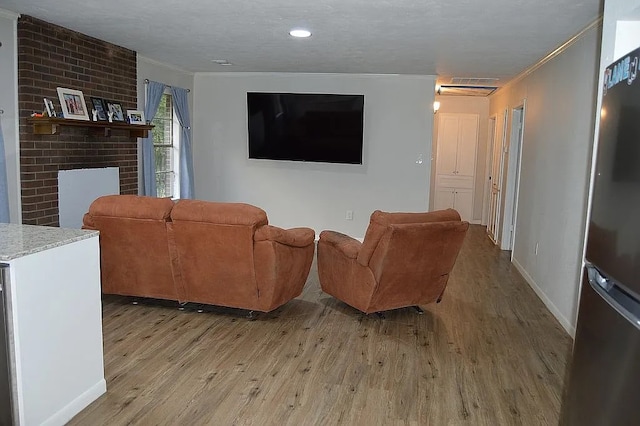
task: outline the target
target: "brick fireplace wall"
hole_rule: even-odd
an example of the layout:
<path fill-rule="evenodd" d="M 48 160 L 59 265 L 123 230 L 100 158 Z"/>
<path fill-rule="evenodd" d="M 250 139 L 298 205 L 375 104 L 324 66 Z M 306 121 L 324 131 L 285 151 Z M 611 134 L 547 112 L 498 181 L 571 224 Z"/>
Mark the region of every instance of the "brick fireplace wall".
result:
<path fill-rule="evenodd" d="M 120 194 L 138 194 L 137 138 L 130 138 L 126 130 L 113 130 L 111 137 L 98 136 L 89 129 L 81 127 L 61 127 L 57 135 L 36 135 L 26 119 L 34 112 L 40 112 L 44 109 L 43 98 L 51 99 L 57 111 L 61 111 L 56 88 L 63 87 L 82 91 L 89 109 L 90 96 L 119 101 L 125 109 L 137 109 L 136 68 L 136 52 L 27 16 L 22 16 L 18 22 L 18 86 L 20 129 L 20 152 L 22 219 L 24 224 L 58 226 L 58 171 L 85 168 L 120 167 Z"/>

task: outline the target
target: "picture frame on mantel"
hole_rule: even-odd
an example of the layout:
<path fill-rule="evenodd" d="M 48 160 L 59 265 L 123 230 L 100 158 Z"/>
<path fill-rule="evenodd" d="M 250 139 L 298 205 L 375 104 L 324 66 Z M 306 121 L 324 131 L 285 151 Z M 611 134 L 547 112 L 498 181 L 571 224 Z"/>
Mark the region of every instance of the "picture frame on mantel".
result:
<path fill-rule="evenodd" d="M 44 98 L 44 103 L 45 107 L 48 117 L 53 118 L 57 117 L 57 114 L 53 103 L 50 99 L 46 98 Z"/>
<path fill-rule="evenodd" d="M 107 121 L 108 117 L 106 111 L 106 107 L 102 98 L 93 97 L 89 97 L 92 105 L 93 110 L 95 110 L 96 117 L 97 121 Z"/>
<path fill-rule="evenodd" d="M 82 91 L 59 87 L 58 86 L 57 91 L 61 106 L 64 118 L 89 121 L 90 120 Z"/>
<path fill-rule="evenodd" d="M 133 110 L 127 110 L 127 116 L 129 119 L 129 123 L 133 125 L 144 125 L 146 124 L 145 120 L 144 113 L 143 111 Z"/>
<path fill-rule="evenodd" d="M 125 117 L 124 110 L 121 103 L 115 101 L 109 100 L 104 100 L 105 105 L 107 113 L 111 112 L 113 114 L 111 119 L 115 122 L 125 122 Z"/>

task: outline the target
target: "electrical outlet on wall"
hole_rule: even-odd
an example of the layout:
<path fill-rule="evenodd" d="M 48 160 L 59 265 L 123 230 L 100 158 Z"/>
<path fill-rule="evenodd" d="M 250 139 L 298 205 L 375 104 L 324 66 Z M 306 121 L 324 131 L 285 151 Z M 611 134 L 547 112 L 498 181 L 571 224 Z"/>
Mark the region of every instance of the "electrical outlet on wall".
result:
<path fill-rule="evenodd" d="M 351 210 L 347 210 L 346 213 L 346 217 L 345 215 L 346 220 L 353 220 L 353 211 Z"/>

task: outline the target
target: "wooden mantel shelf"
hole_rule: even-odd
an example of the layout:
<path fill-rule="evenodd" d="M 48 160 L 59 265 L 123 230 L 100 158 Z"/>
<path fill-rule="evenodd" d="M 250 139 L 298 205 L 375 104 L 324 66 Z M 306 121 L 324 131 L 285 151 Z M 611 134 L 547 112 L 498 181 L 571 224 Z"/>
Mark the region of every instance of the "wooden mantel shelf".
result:
<path fill-rule="evenodd" d="M 103 129 L 105 138 L 111 136 L 111 130 L 116 129 L 128 130 L 130 137 L 142 138 L 147 137 L 149 130 L 153 129 L 154 125 L 135 125 L 121 122 L 91 121 L 58 118 L 38 117 L 31 117 L 26 120 L 33 125 L 34 134 L 45 135 L 50 135 L 57 134 L 60 126 L 82 127 L 97 130 Z"/>

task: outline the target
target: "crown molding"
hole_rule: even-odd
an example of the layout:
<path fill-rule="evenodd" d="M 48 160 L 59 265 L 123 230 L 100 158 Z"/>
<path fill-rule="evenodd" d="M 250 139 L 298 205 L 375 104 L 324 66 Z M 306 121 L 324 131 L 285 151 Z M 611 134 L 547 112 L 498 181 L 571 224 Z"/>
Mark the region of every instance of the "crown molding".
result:
<path fill-rule="evenodd" d="M 136 51 L 137 57 L 137 58 L 144 61 L 152 64 L 170 69 L 192 76 L 196 73 L 186 70 L 177 66 L 170 64 L 164 63 L 137 53 Z"/>
<path fill-rule="evenodd" d="M 241 77 L 260 76 L 289 77 L 303 76 L 316 77 L 331 77 L 329 76 L 348 78 L 407 78 L 419 80 L 433 80 L 435 84 L 436 75 L 426 74 L 403 74 L 391 73 L 387 74 L 379 73 L 329 73 L 307 72 L 276 72 L 270 71 L 266 72 L 254 71 L 197 71 L 194 75 L 199 76 Z"/>
<path fill-rule="evenodd" d="M 549 53 L 533 65 L 526 69 L 493 92 L 490 96 L 494 95 L 503 89 L 523 79 L 531 74 L 551 60 L 563 53 L 570 47 L 581 39 L 590 31 L 598 27 L 602 26 L 603 17 L 602 14 L 578 33 Z"/>
<path fill-rule="evenodd" d="M 18 21 L 17 20 L 20 16 L 20 14 L 4 9 L 0 8 L 0 17 L 4 17 L 7 18 Z"/>

